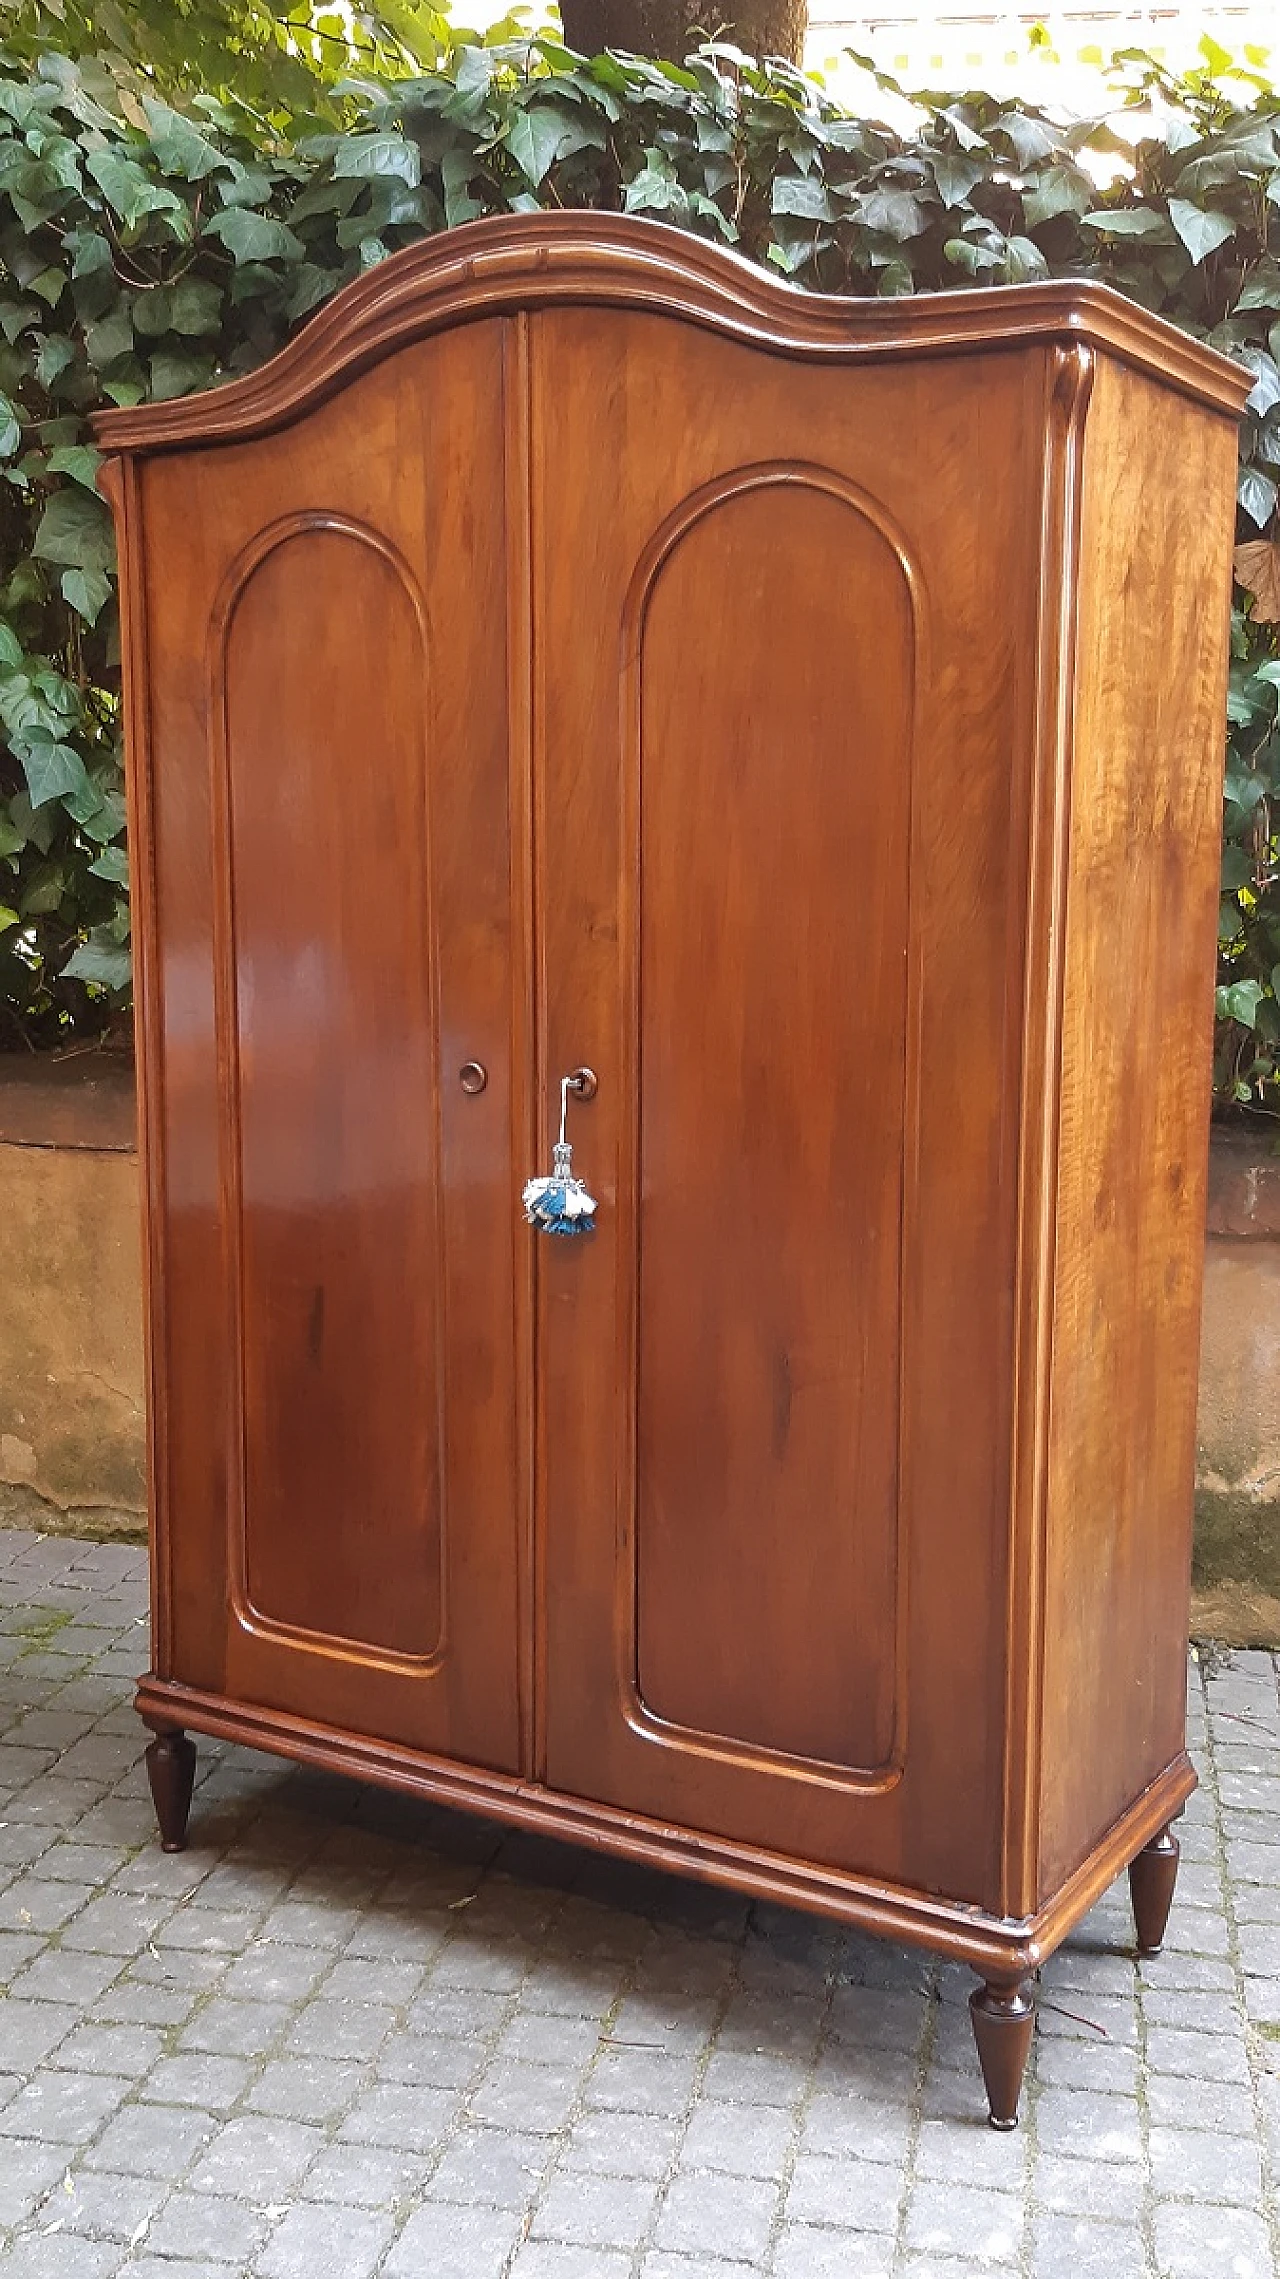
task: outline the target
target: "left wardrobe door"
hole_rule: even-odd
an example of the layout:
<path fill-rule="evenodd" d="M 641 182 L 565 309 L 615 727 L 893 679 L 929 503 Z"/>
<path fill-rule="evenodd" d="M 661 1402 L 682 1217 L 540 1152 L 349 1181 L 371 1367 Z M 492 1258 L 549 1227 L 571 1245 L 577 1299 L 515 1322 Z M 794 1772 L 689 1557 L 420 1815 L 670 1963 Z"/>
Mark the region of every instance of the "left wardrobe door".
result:
<path fill-rule="evenodd" d="M 142 911 L 157 1530 L 157 1674 L 202 1691 L 500 1769 L 520 1767 L 521 1490 L 515 1356 L 516 1175 L 512 1161 L 513 903 L 504 486 L 505 327 L 493 321 L 403 349 L 282 429 L 256 439 L 141 459 L 132 478 L 135 857 Z"/>

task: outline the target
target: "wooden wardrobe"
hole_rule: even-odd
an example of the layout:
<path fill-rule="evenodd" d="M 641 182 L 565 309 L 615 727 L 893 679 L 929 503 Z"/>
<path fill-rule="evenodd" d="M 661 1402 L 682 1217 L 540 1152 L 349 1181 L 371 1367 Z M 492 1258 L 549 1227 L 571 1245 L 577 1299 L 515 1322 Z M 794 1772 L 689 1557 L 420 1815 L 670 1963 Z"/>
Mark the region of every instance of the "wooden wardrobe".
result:
<path fill-rule="evenodd" d="M 341 294 L 265 369 L 204 396 L 100 417 L 123 572 L 149 1299 L 154 1665 L 137 1692 L 164 1842 L 184 1842 L 197 1731 L 221 1735 L 797 1905 L 967 1960 L 992 2117 L 1013 2124 L 1038 1964 L 1130 1862 L 1141 1947 L 1159 1947 L 1177 1860 L 1169 1826 L 1194 1783 L 1184 1748 L 1185 1649 L 1237 417 L 1251 376 L 1100 287 L 1059 283 L 870 302 L 806 296 L 696 237 L 646 222 L 568 213 L 476 223 L 394 256 Z M 572 1164 L 599 1203 L 592 1232 L 565 1240 L 523 1222 L 521 1187 L 548 1167 L 565 1077 Z"/>

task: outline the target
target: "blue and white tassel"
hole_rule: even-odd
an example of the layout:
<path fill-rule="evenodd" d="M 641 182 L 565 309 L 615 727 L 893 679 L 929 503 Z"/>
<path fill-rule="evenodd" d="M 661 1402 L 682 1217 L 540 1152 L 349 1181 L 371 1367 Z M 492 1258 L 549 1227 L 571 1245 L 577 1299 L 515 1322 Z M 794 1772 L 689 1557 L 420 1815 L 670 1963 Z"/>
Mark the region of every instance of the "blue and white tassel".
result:
<path fill-rule="evenodd" d="M 551 1175 L 529 1180 L 521 1194 L 527 1222 L 549 1234 L 572 1237 L 591 1233 L 597 1204 L 584 1183 L 572 1172 L 572 1149 L 566 1138 L 567 1099 L 570 1091 L 585 1091 L 580 1075 L 565 1077 L 561 1083 L 561 1105 L 559 1135 L 553 1149 L 553 1170 Z"/>

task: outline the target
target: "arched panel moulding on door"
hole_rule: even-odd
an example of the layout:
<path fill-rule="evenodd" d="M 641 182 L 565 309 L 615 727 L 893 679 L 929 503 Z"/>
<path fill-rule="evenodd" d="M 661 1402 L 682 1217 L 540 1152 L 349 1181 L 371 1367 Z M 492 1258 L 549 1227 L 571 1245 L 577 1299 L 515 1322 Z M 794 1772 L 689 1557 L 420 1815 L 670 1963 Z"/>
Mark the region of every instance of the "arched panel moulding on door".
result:
<path fill-rule="evenodd" d="M 1143 1946 L 1159 1943 L 1177 1856 L 1164 1834 L 1189 1792 L 1183 1686 L 1235 425 L 1250 376 L 1099 287 L 1061 284 L 867 303 L 804 295 L 689 234 L 615 217 L 568 213 L 470 224 L 392 258 L 333 300 L 271 365 L 200 398 L 101 416 L 122 557 L 148 1232 L 155 1646 L 139 1696 L 165 1843 L 181 1843 L 190 1796 L 188 1732 L 226 1735 L 925 1945 L 977 1969 L 974 2024 L 993 2120 L 1014 2121 L 1038 1964 L 1131 1861 Z M 1142 986 L 1121 1008 L 1098 980 L 1123 940 Z"/>

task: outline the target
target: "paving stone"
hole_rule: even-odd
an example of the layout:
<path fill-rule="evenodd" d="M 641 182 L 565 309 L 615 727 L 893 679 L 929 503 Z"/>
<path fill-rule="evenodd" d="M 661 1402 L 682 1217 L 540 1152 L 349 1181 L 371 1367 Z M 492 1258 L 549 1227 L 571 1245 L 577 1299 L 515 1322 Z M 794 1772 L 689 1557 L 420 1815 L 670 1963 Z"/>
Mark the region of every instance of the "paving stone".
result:
<path fill-rule="evenodd" d="M 488 2205 L 428 2204 L 415 2211 L 382 2266 L 387 2279 L 441 2279 L 501 2279 L 520 2226 L 515 2213 Z"/>
<path fill-rule="evenodd" d="M 151 2220 L 167 2195 L 168 2183 L 160 2179 L 79 2171 L 69 2172 L 51 2190 L 36 2220 L 38 2225 L 62 2217 L 68 2229 L 129 2244 L 148 2234 Z"/>
<path fill-rule="evenodd" d="M 809 2088 L 810 2068 L 791 2057 L 713 2049 L 703 2079 L 704 2093 L 715 2098 L 755 2105 L 773 2104 L 785 2109 L 795 2109 Z"/>
<path fill-rule="evenodd" d="M 95 2023 L 148 2025 L 160 2028 L 178 2027 L 188 2019 L 200 2000 L 199 1990 L 142 1981 L 127 1972 L 115 1980 L 93 2005 L 89 2013 L 90 2020 Z"/>
<path fill-rule="evenodd" d="M 520 2247 L 510 2268 L 511 2279 L 629 2279 L 632 2258 L 626 2252 L 603 2250 L 595 2245 L 587 2247 L 530 2239 Z"/>
<path fill-rule="evenodd" d="M 262 2058 L 293 2013 L 286 2003 L 236 2001 L 217 1993 L 196 2011 L 184 2028 L 180 2038 L 182 2047 L 224 2056 Z"/>
<path fill-rule="evenodd" d="M 88 2005 L 94 2002 L 120 1974 L 124 1964 L 119 1956 L 72 1951 L 64 1943 L 40 1953 L 14 1982 L 12 1991 L 16 1998 Z"/>
<path fill-rule="evenodd" d="M 757 2260 L 763 2256 L 778 2203 L 778 2181 L 732 2177 L 702 2172 L 682 2172 L 672 2180 L 658 2217 L 654 2244 L 688 2253 L 704 2253 L 730 2260 Z"/>
<path fill-rule="evenodd" d="M 985 2268 L 1018 2264 L 1024 2224 L 1024 2205 L 1019 2195 L 922 2178 L 909 2197 L 905 2238 L 908 2248 L 917 2253 L 969 2256 L 980 2260 Z"/>
<path fill-rule="evenodd" d="M 287 2049 L 292 2053 L 336 2059 L 370 2060 L 378 2054 L 393 2028 L 393 2016 L 382 2004 L 329 1998 L 327 1994 L 312 2001 L 295 2016 L 287 2037 Z"/>
<path fill-rule="evenodd" d="M 0 2002 L 0 2070 L 24 2073 L 34 2069 L 78 2023 L 78 2012 L 73 2006 L 51 2002 L 25 2001 L 15 1994 Z"/>
<path fill-rule="evenodd" d="M 601 2248 L 632 2249 L 641 2242 L 650 2224 L 660 2187 L 654 2180 L 588 2174 L 567 2170 L 552 2180 L 538 2208 L 532 2226 L 532 2237 Z"/>
<path fill-rule="evenodd" d="M 1142 2153 L 1140 2116 L 1137 2099 L 1080 2090 L 1048 2088 L 1042 2091 L 1035 2107 L 1039 2139 L 1059 2154 L 1109 2162 L 1141 2161 Z"/>
<path fill-rule="evenodd" d="M 0 2225 L 16 2225 L 40 2203 L 46 2192 L 65 2172 L 66 2156 L 64 2148 L 34 2140 L 6 2141 L 0 2161 Z"/>
<path fill-rule="evenodd" d="M 1238 2028 L 1232 2033 L 1206 2034 L 1157 2025 L 1149 2029 L 1147 2037 L 1147 2062 L 1152 2074 L 1180 2075 L 1198 2083 L 1215 2081 L 1248 2085 L 1249 2072 L 1242 2028 Z"/>
<path fill-rule="evenodd" d="M 584 2066 L 594 2056 L 599 2039 L 598 2024 L 594 2020 L 518 2010 L 500 2037 L 497 2054 L 504 2058 L 521 2060 L 532 2064 L 558 2066 Z"/>
<path fill-rule="evenodd" d="M 435 1964 L 433 1979 L 437 1985 L 498 1991 L 514 1991 L 526 1976 L 532 1958 L 529 1948 L 513 1942 L 505 1946 L 497 1942 L 487 1942 L 466 1936 L 457 1936 L 445 1946 Z"/>
<path fill-rule="evenodd" d="M 1063 2215 L 1046 2214 L 1038 2218 L 1034 2231 L 1030 2267 L 1035 2279 L 1147 2279 L 1148 2268 L 1144 2243 L 1136 2226 L 1126 2231 L 1114 2225 Z"/>
<path fill-rule="evenodd" d="M 56 2072 L 48 2067 L 37 2071 L 0 2113 L 0 2137 L 10 2135 L 74 2146 L 88 2142 L 129 2093 L 132 2084 L 116 2077 Z"/>
<path fill-rule="evenodd" d="M 23 1791 L 0 1801 L 0 2141 L 0 2227 L 23 2227 L 0 2253 L 3 2279 L 19 2247 L 33 2278 L 268 2279 L 714 2279 L 977 2279 L 1019 2267 L 1024 2279 L 1158 2279 L 1144 2261 L 1144 2208 L 1154 2211 L 1162 2279 L 1278 2279 L 1261 2255 L 1262 2146 L 1280 2168 L 1280 1976 L 1280 1698 L 1270 1657 L 1238 1657 L 1212 1690 L 1218 1773 L 1181 1824 L 1184 1870 L 1165 1952 L 1137 1965 L 1123 1878 L 1046 1967 L 1021 2133 L 989 2131 L 967 2016 L 969 1973 L 829 1924 L 534 1840 L 216 1744 L 203 1746 L 191 1852 L 160 1853 L 136 1758 L 144 1739 L 130 1709 L 146 1564 L 90 1566 L 83 1545 L 40 1546 L 27 1580 L 0 1530 L 0 1657 L 19 1648 L 35 1573 L 73 1651 L 22 1650 L 20 1682 L 0 1671 L 0 1750 L 22 1757 Z M 1203 1742 L 1202 1675 L 1192 1668 L 1192 1746 Z M 36 2092 L 57 2139 L 26 2136 Z"/>
<path fill-rule="evenodd" d="M 1153 2181 L 1159 2195 L 1254 2209 L 1262 2204 L 1262 2182 L 1258 2147 L 1246 2139 L 1205 2130 L 1153 2127 L 1149 2139 Z"/>
<path fill-rule="evenodd" d="M 488 2129 L 464 2128 L 446 2148 L 429 2186 L 431 2198 L 459 2204 L 477 2203 L 518 2210 L 530 2203 L 553 2156 L 553 2146 L 542 2136 Z"/>
<path fill-rule="evenodd" d="M 28 1873 L 18 1876 L 0 1895 L 0 1927 L 22 1930 L 46 1931 L 59 1930 L 93 1895 L 92 1886 L 72 1884 Z"/>
<path fill-rule="evenodd" d="M 322 2123 L 334 2120 L 350 2106 L 364 2077 L 359 2066 L 313 2057 L 291 2057 L 271 2060 L 255 2081 L 246 2101 L 248 2109 Z M 231 2060 L 211 2060 L 207 2063 L 233 2064 Z"/>
<path fill-rule="evenodd" d="M 903 2100 L 890 2098 L 883 2101 L 828 2094 L 814 2095 L 805 2114 L 801 2140 L 803 2151 L 829 2156 L 900 2164 L 905 2158 L 911 2127 L 910 2111 Z"/>
<path fill-rule="evenodd" d="M 376 2068 L 379 2078 L 407 2084 L 462 2090 L 470 2087 L 486 2065 L 486 2052 L 451 2037 L 392 2032 L 376 2053 Z M 371 2011 L 383 2020 L 384 2034 L 389 2024 L 387 2012 Z"/>
<path fill-rule="evenodd" d="M 585 2093 L 588 2105 L 627 2111 L 669 2113 L 682 2108 L 693 2091 L 696 2063 L 694 2056 L 638 2047 L 619 2048 L 607 2047 L 590 2077 Z"/>
<path fill-rule="evenodd" d="M 914 2174 L 940 2181 L 987 2185 L 999 2190 L 1024 2190 L 1031 2147 L 1030 2132 L 1024 2128 L 1008 2133 L 991 2130 L 984 2110 L 977 2113 L 923 2118 L 915 2144 L 913 2162 Z"/>
<path fill-rule="evenodd" d="M 9 2246 L 2 2265 L 4 2279 L 105 2279 L 120 2267 L 123 2251 L 118 2243 L 95 2242 L 63 2230 L 54 2234 L 18 2236 Z M 165 2279 L 181 2279 L 181 2274 L 171 2271 Z"/>
<path fill-rule="evenodd" d="M 363 2004 L 382 2004 L 397 2010 L 409 2003 L 420 1988 L 425 1974 L 420 1965 L 390 1958 L 377 1959 L 347 1956 L 336 1962 L 325 1983 L 325 1999 L 346 2000 Z"/>
<path fill-rule="evenodd" d="M 1161 2279 L 1206 2279 L 1206 2275 L 1230 2274 L 1230 2279 L 1273 2279 L 1274 2268 L 1267 2228 L 1258 2214 L 1237 2209 L 1164 2204 L 1156 2209 L 1155 2226 L 1156 2259 Z"/>
<path fill-rule="evenodd" d="M 98 2072 L 135 2080 L 155 2066 L 163 2048 L 163 2038 L 158 2031 L 139 2026 L 95 2024 L 87 2023 L 77 2027 L 58 2047 L 56 2061 L 58 2068 L 79 2072 Z"/>
<path fill-rule="evenodd" d="M 472 2117 L 489 2125 L 517 2128 L 524 2131 L 556 2134 L 565 2126 L 583 2083 L 580 2071 L 515 2063 L 494 2062 L 471 2097 L 467 2108 Z"/>
<path fill-rule="evenodd" d="M 703 2099 L 695 2107 L 681 2147 L 681 2165 L 764 2179 L 777 2176 L 784 2167 L 793 2133 L 792 2116 L 783 2108 L 734 2106 Z"/>
<path fill-rule="evenodd" d="M 773 2268 L 775 2279 L 890 2279 L 895 2266 L 890 2242 L 881 2236 L 816 2228 L 805 2225 L 788 2225 L 779 2237 Z M 973 2279 L 973 2266 L 965 2266 L 965 2279 Z M 724 2265 L 724 2270 L 742 2272 L 743 2266 Z M 644 2264 L 644 2279 L 650 2279 L 650 2265 Z M 703 2266 L 698 2267 L 697 2279 L 702 2279 Z"/>
<path fill-rule="evenodd" d="M 64 1933 L 64 1945 L 110 1955 L 136 1955 L 148 1944 L 171 1911 L 171 1900 L 140 1894 L 119 1894 L 110 1891 L 100 1896 L 90 1895 L 90 1902 Z"/>
<path fill-rule="evenodd" d="M 222 1982 L 221 1992 L 231 2000 L 254 2001 L 260 1998 L 270 2001 L 296 2002 L 306 1997 L 329 1968 L 332 1958 L 326 1951 L 316 1952 L 272 1942 L 254 1945 L 231 1964 Z"/>
<path fill-rule="evenodd" d="M 345 2140 L 379 2145 L 420 2154 L 433 2149 L 457 2112 L 457 2098 L 451 2091 L 424 2089 L 393 2083 L 376 2083 L 359 2094 L 343 2122 L 341 2132 Z"/>
<path fill-rule="evenodd" d="M 249 2178 L 258 2197 L 270 2202 L 289 2194 L 324 2143 L 323 2134 L 317 2128 L 289 2119 L 247 2113 L 233 2118 L 223 2125 L 189 2179 L 193 2190 L 233 2196 L 242 2193 Z M 176 2111 L 169 2111 L 170 2120 L 180 2118 Z"/>
<path fill-rule="evenodd" d="M 820 2224 L 892 2235 L 897 2228 L 904 2179 L 901 2170 L 885 2165 L 802 2154 L 796 2160 L 786 2202 L 786 2216 L 789 2223 Z"/>
<path fill-rule="evenodd" d="M 324 2272 L 327 2279 L 369 2279 L 380 2259 L 394 2228 L 390 2217 L 379 2210 L 313 2205 L 294 2207 L 287 2213 L 254 2267 L 266 2279 L 316 2279 L 317 2272 Z"/>
<path fill-rule="evenodd" d="M 136 2256 L 131 2256 L 122 2269 L 128 2273 L 130 2279 L 232 2279 L 232 2267 L 226 2263 L 204 2260 L 157 2258 L 142 2251 Z"/>
<path fill-rule="evenodd" d="M 127 2174 L 161 2176 L 175 2182 L 197 2152 L 210 2140 L 216 2124 L 209 2116 L 170 2107 L 133 2106 L 117 2113 L 86 2155 L 86 2165 Z"/>
<path fill-rule="evenodd" d="M 389 2148 L 338 2143 L 327 2146 L 307 2173 L 300 2188 L 306 2199 L 377 2208 L 391 2207 L 421 2195 L 430 2171 L 429 2159 Z"/>
<path fill-rule="evenodd" d="M 673 2161 L 680 2129 L 675 2117 L 649 2114 L 639 2115 L 608 2110 L 586 2111 L 575 2120 L 564 2156 L 566 2167 L 624 2178 L 661 2178 Z"/>

